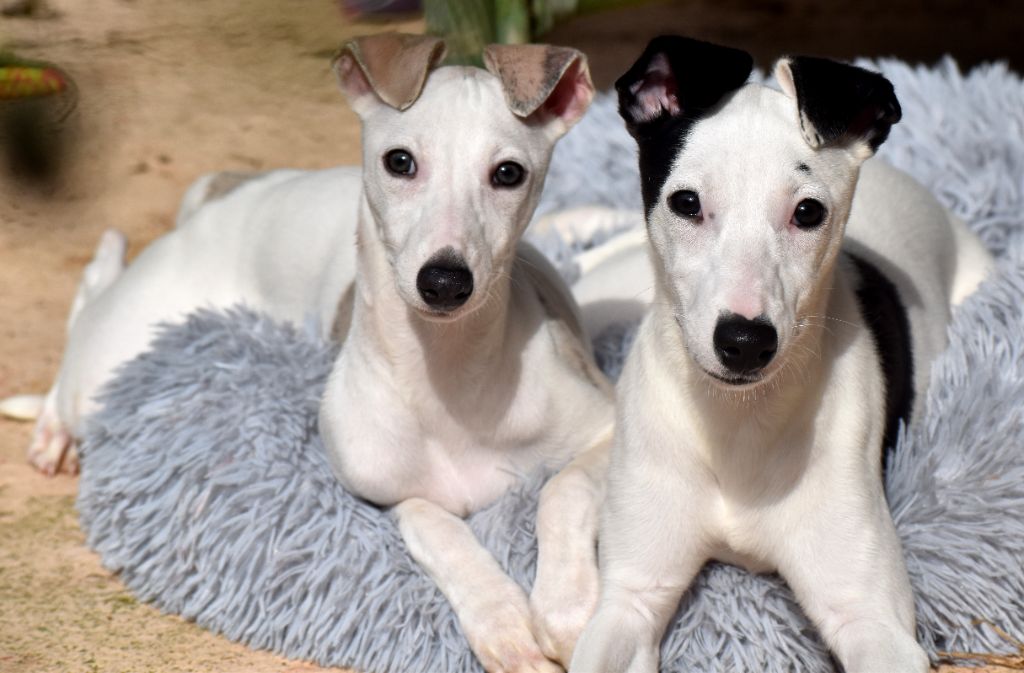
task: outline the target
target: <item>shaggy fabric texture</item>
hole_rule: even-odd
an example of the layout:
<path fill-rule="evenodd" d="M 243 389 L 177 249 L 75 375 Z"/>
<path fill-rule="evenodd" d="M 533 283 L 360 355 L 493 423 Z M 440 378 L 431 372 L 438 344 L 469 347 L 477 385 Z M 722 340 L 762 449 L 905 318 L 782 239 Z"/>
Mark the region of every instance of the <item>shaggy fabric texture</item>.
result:
<path fill-rule="evenodd" d="M 138 596 L 238 641 L 291 656 L 380 673 L 479 671 L 450 609 L 435 586 L 409 558 L 390 515 L 347 494 L 332 478 L 316 428 L 318 400 L 335 350 L 305 328 L 277 324 L 240 309 L 226 314 L 199 312 L 183 325 L 165 329 L 151 351 L 128 364 L 108 389 L 105 404 L 84 443 L 79 511 L 90 544 Z M 933 656 L 939 650 L 1007 650 L 1007 645 L 975 619 L 984 618 L 1024 635 L 1024 214 L 1024 83 L 1001 66 L 981 68 L 965 76 L 949 61 L 929 70 L 883 61 L 876 64 L 894 83 L 906 113 L 881 154 L 922 181 L 977 230 L 1000 259 L 998 274 L 958 311 L 950 330 L 951 348 L 934 365 L 926 412 L 901 438 L 888 472 L 888 495 L 915 589 L 920 640 Z M 688 593 L 662 647 L 664 671 L 833 671 L 831 658 L 782 581 L 722 565 L 710 565 Z M 625 133 L 607 94 L 557 149 L 541 211 L 589 202 L 640 208 L 634 145 Z M 539 474 L 472 519 L 471 526 L 508 572 L 528 590 L 536 557 L 533 524 Z M 599 344 L 607 370 L 617 373 L 630 329 L 607 334 Z M 588 241 L 542 241 L 543 245 L 571 276 L 572 254 Z"/>

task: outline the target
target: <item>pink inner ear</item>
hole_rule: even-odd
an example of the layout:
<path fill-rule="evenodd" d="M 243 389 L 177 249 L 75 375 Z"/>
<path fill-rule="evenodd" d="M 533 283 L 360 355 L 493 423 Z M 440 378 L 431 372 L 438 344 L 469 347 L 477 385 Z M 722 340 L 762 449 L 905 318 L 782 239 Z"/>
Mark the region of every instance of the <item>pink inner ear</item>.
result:
<path fill-rule="evenodd" d="M 671 115 L 678 115 L 681 110 L 678 99 L 677 91 L 678 85 L 665 55 L 660 53 L 652 58 L 643 79 L 633 84 L 630 89 L 635 97 L 635 102 L 632 106 L 633 116 L 638 123 L 654 120 L 666 112 Z"/>
<path fill-rule="evenodd" d="M 371 92 L 371 86 L 362 70 L 351 53 L 345 52 L 339 56 L 335 67 L 341 89 L 350 100 L 355 100 Z"/>
<path fill-rule="evenodd" d="M 592 96 L 593 88 L 587 73 L 580 60 L 576 59 L 567 69 L 551 93 L 541 107 L 544 112 L 572 123 L 582 117 L 588 106 Z"/>

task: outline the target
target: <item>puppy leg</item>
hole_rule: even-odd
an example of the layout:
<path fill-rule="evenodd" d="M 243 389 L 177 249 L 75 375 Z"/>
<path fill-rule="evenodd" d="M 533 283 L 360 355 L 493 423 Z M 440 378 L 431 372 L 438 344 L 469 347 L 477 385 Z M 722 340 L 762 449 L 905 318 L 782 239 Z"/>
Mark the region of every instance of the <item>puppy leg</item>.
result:
<path fill-rule="evenodd" d="M 816 623 L 826 642 L 849 673 L 926 673 L 929 669 L 928 657 L 915 639 L 913 597 L 899 543 L 882 496 L 878 493 L 879 506 L 874 521 L 864 521 L 864 517 L 833 512 L 828 519 L 809 516 L 802 517 L 798 532 L 792 531 L 786 545 L 788 553 L 786 561 L 779 565 L 780 572 L 790 585 L 808 616 Z"/>
<path fill-rule="evenodd" d="M 541 492 L 537 519 L 538 556 L 536 577 L 530 597 L 530 606 L 535 631 L 542 650 L 550 658 L 568 665 L 577 641 L 596 606 L 598 597 L 598 574 L 596 554 L 598 520 L 608 462 L 608 443 L 604 442 L 578 455 L 570 464 L 549 480 Z"/>
<path fill-rule="evenodd" d="M 680 506 L 678 492 L 671 491 L 673 479 L 651 474 L 648 482 L 639 482 L 628 492 L 617 493 L 611 489 L 605 503 L 600 531 L 600 564 L 601 598 L 596 612 L 584 631 L 575 649 L 570 668 L 571 673 L 658 673 L 660 643 L 669 621 L 678 608 L 679 600 L 706 560 L 694 514 Z M 612 481 L 616 476 L 614 466 L 608 475 Z"/>
<path fill-rule="evenodd" d="M 27 452 L 28 462 L 42 472 L 51 476 L 62 470 L 75 475 L 79 468 L 75 441 L 65 420 L 60 417 L 57 406 L 58 391 L 61 384 L 62 372 L 46 397 Z M 70 338 L 73 325 L 85 307 L 111 286 L 122 273 L 127 242 L 123 234 L 110 228 L 101 236 L 92 261 L 86 266 L 72 305 L 67 324 L 67 330 Z"/>
<path fill-rule="evenodd" d="M 562 670 L 544 656 L 532 633 L 529 609 L 525 593 L 502 570 L 486 550 L 482 548 L 464 521 L 429 501 L 414 497 L 395 506 L 400 529 L 410 554 L 430 575 L 454 609 L 472 650 L 488 673 L 558 673 Z"/>
<path fill-rule="evenodd" d="M 57 384 L 55 384 L 44 401 L 42 412 L 37 419 L 31 442 L 27 451 L 27 461 L 46 476 L 52 476 L 63 470 L 75 475 L 79 468 L 77 452 L 74 439 L 58 415 L 56 402 L 57 394 Z"/>

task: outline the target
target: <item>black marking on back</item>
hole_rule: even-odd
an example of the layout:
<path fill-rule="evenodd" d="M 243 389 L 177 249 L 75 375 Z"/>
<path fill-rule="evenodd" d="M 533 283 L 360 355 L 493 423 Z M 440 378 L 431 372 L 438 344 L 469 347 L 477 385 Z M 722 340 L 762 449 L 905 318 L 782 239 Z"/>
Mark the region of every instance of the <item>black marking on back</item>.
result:
<path fill-rule="evenodd" d="M 649 215 L 669 174 L 676 155 L 682 150 L 691 127 L 698 121 L 710 115 L 721 103 L 724 97 L 744 84 L 749 77 L 753 64 L 752 57 L 746 52 L 680 36 L 661 36 L 653 39 L 630 69 L 616 81 L 615 86 L 618 93 L 620 114 L 626 122 L 627 129 L 638 143 L 642 195 L 646 211 Z M 636 85 L 643 85 L 652 62 L 659 54 L 663 54 L 671 72 L 671 86 L 679 103 L 680 113 L 674 115 L 665 110 L 653 119 L 637 119 L 633 113 L 637 99 Z"/>
<path fill-rule="evenodd" d="M 877 267 L 860 257 L 847 253 L 861 278 L 856 292 L 862 315 L 873 335 L 886 385 L 885 406 L 885 428 L 883 442 L 883 471 L 887 452 L 895 448 L 900 419 L 909 424 L 914 398 L 914 372 L 911 333 L 906 308 L 895 286 Z"/>

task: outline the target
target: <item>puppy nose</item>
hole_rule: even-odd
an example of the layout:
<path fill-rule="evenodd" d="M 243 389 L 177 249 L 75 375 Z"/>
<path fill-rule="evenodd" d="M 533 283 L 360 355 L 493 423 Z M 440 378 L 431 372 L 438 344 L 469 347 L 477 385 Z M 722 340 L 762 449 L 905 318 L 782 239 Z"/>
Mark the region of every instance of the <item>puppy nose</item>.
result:
<path fill-rule="evenodd" d="M 766 319 L 759 317 L 752 320 L 736 314 L 719 317 L 713 336 L 715 351 L 720 362 L 729 370 L 738 374 L 752 374 L 762 369 L 773 359 L 778 346 L 776 329 Z"/>
<path fill-rule="evenodd" d="M 434 263 L 428 262 L 417 274 L 417 288 L 425 303 L 430 307 L 446 311 L 459 307 L 467 301 L 473 292 L 473 276 L 470 270 L 459 260 L 446 260 L 448 261 Z"/>

